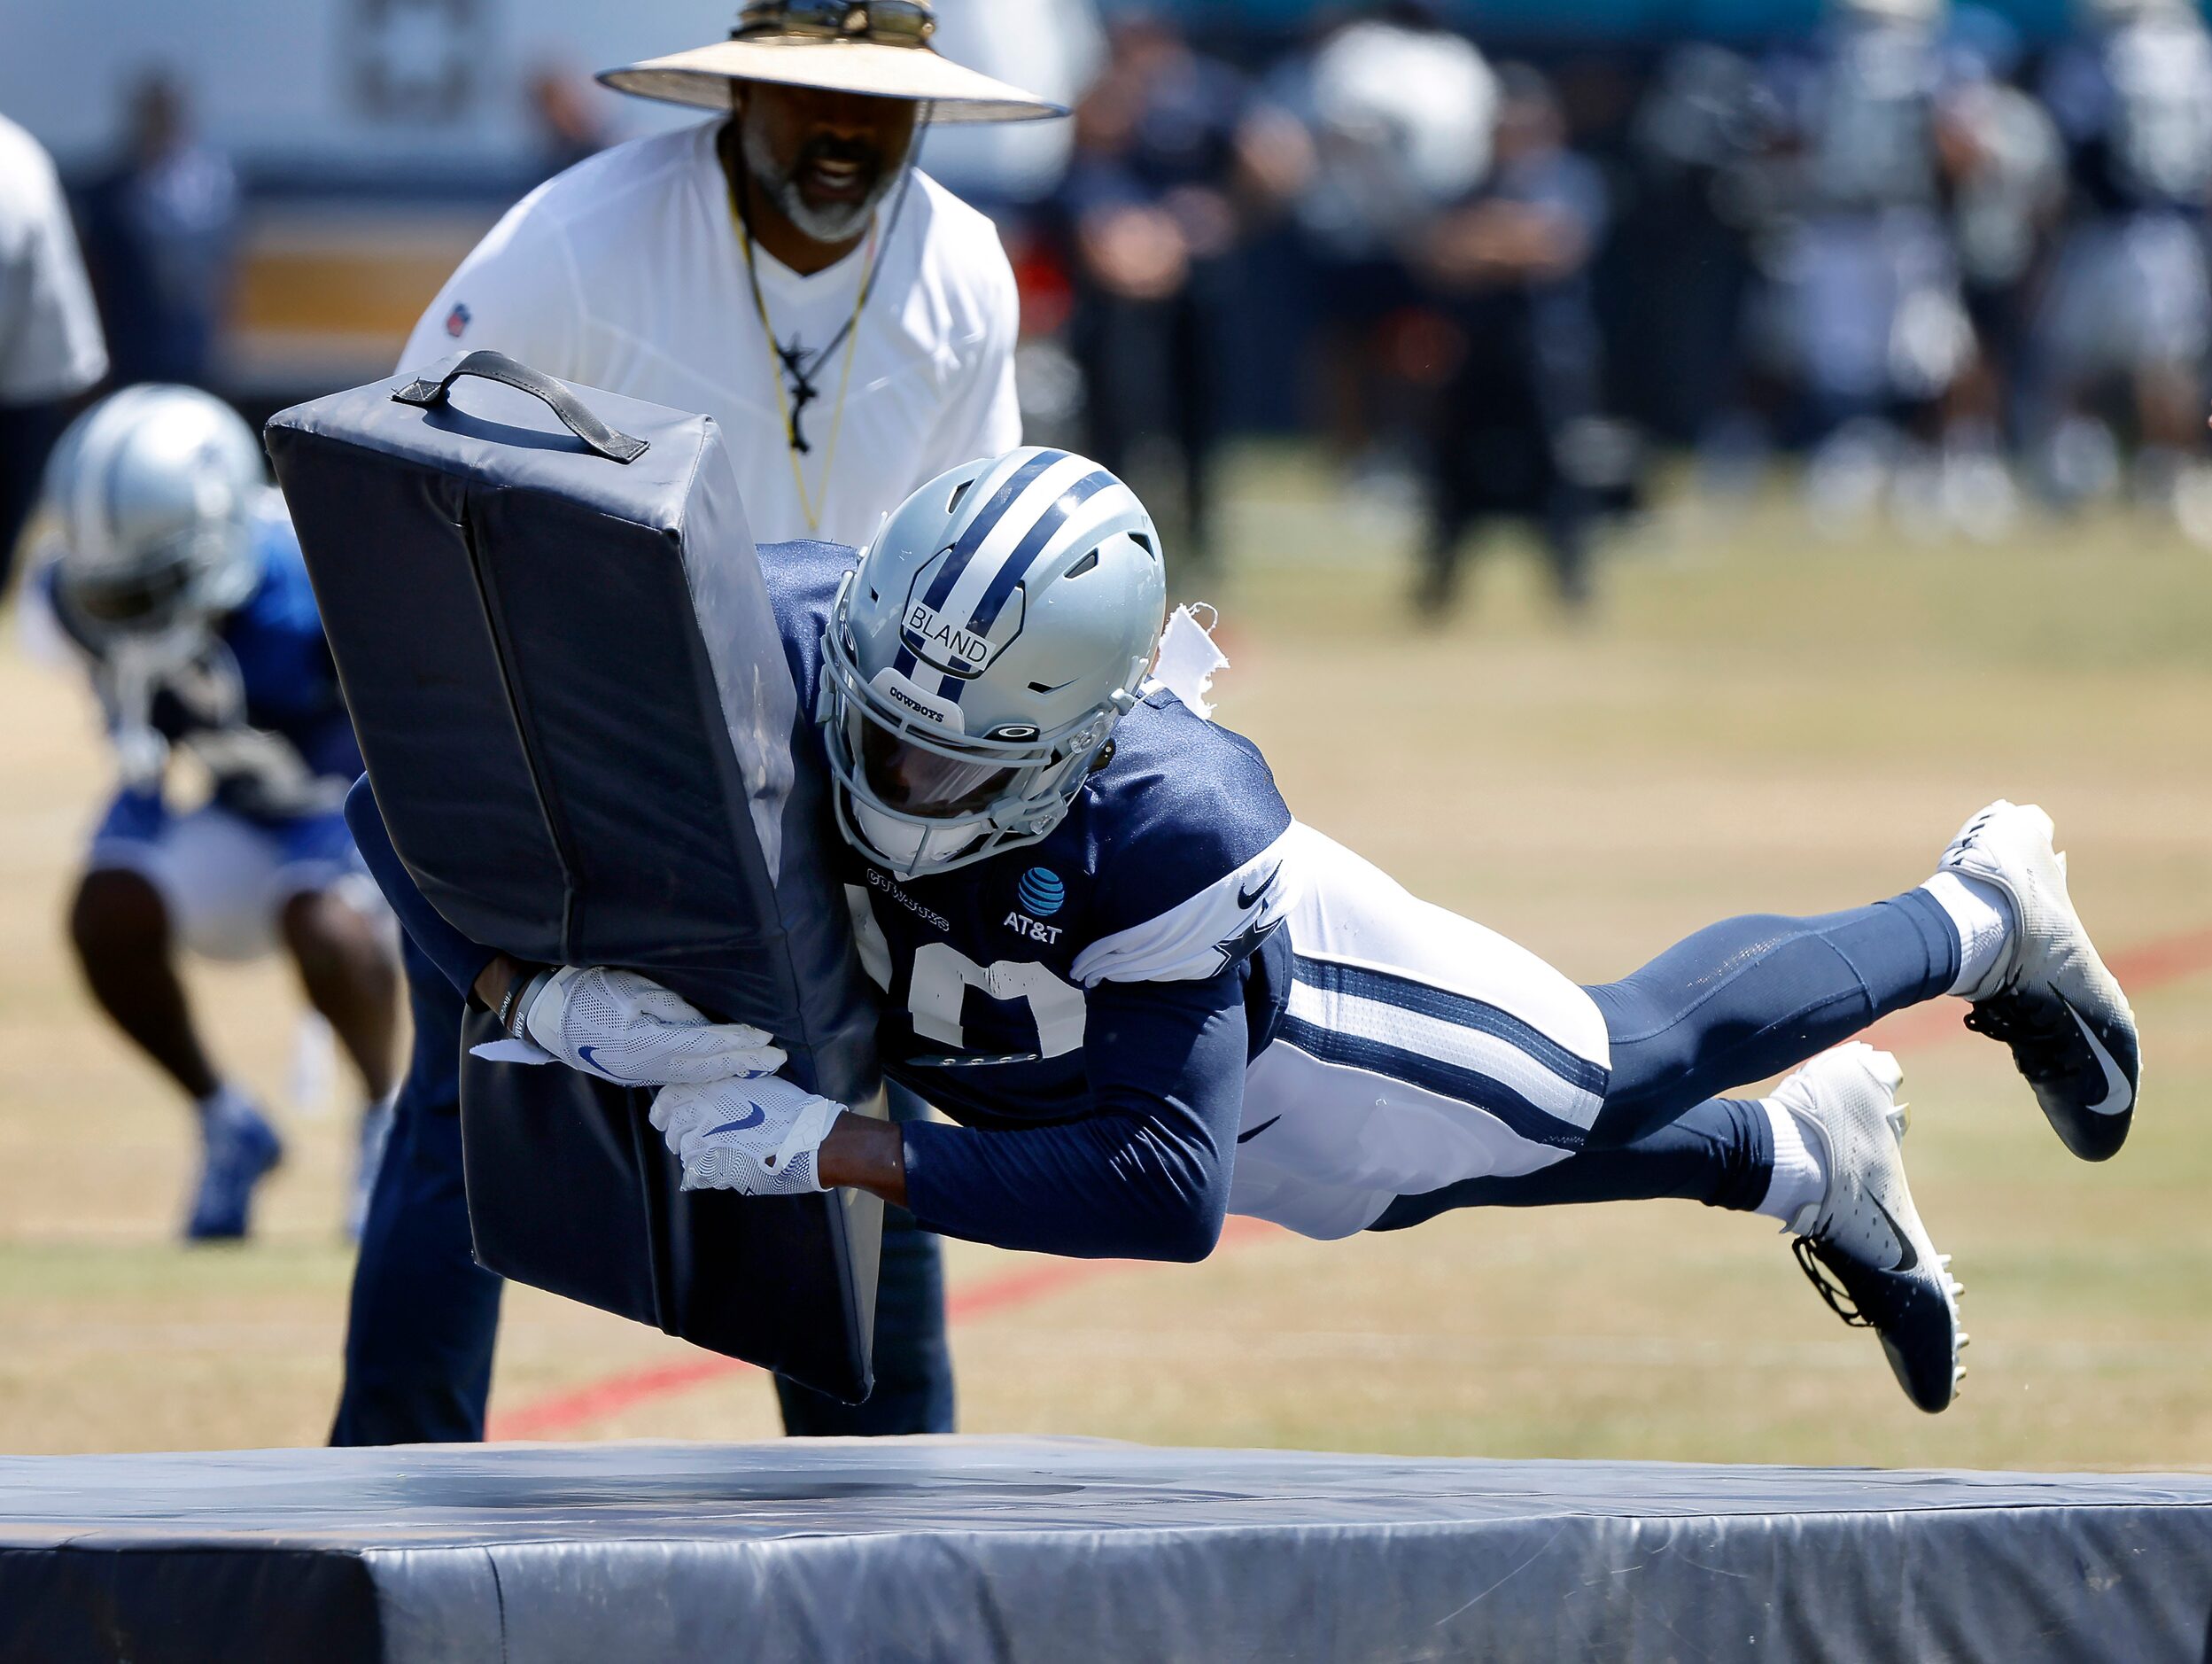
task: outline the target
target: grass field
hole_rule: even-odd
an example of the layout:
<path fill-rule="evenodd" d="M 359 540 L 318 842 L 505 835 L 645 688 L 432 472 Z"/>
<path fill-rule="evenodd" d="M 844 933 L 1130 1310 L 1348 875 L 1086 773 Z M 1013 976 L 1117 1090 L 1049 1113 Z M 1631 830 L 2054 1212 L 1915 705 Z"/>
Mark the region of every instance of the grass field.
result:
<path fill-rule="evenodd" d="M 1947 1025 L 1904 1049 L 1917 1198 L 1967 1285 L 1971 1372 L 1960 1404 L 1935 1419 L 1907 1406 L 1868 1336 L 1846 1331 L 1813 1298 L 1768 1223 L 1673 1204 L 1452 1217 L 1419 1231 L 1328 1246 L 1243 1232 L 1204 1267 L 1123 1267 L 964 1319 L 955 1329 L 965 1430 L 1068 1432 L 1162 1442 L 1453 1453 L 2061 1467 L 2212 1464 L 2212 976 L 2201 949 L 2212 923 L 2212 559 L 2131 518 L 2027 530 L 2004 548 L 1812 536 L 1779 503 L 1734 517 L 1673 511 L 1621 540 L 1597 619 L 1563 627 L 1524 555 L 1508 550 L 1479 573 L 1468 612 L 1444 628 L 1409 627 L 1394 540 L 1334 505 L 1315 470 L 1261 455 L 1238 463 L 1228 571 L 1208 582 L 1236 666 L 1218 684 L 1222 719 L 1262 743 L 1296 811 L 1428 895 L 1505 930 L 1586 980 L 1610 977 L 1717 915 L 1846 906 L 1917 883 L 1960 819 L 1994 795 L 2041 800 L 2057 818 L 2082 909 L 2108 951 L 2198 937 L 2135 993 L 2150 1069 L 2134 1142 L 2107 1168 L 2067 1157 L 1999 1049 Z M 261 1237 L 244 1249 L 184 1252 L 171 1239 L 190 1161 L 185 1115 L 164 1085 L 97 1021 L 61 949 L 60 896 L 106 775 L 82 699 L 10 646 L 0 654 L 0 1448 L 50 1451 L 319 1442 L 334 1398 L 349 1257 L 338 1239 L 344 1118 L 289 1119 L 295 1158 L 267 1190 Z M 493 1403 L 508 1413 L 599 1379 L 698 1356 L 642 1328 L 524 1289 L 510 1292 Z M 278 971 L 195 973 L 220 1054 L 264 1092 L 281 1092 L 298 999 Z M 776 1426 L 763 1378 L 729 1373 L 581 1422 L 575 1436 L 760 1436 Z M 996 1288 L 1014 1257 L 953 1245 L 956 1288 Z"/>

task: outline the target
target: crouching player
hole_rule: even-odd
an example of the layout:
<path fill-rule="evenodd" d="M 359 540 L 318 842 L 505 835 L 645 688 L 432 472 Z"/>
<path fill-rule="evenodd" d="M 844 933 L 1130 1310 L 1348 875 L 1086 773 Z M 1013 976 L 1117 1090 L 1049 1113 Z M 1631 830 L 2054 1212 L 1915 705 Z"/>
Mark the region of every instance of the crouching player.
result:
<path fill-rule="evenodd" d="M 518 1036 L 602 1077 L 663 1086 L 652 1116 L 684 1162 L 686 1184 L 766 1194 L 850 1185 L 906 1204 L 929 1229 L 1020 1249 L 1195 1261 L 1210 1252 L 1226 1212 L 1255 1215 L 1319 1239 L 1412 1225 L 1452 1208 L 1678 1196 L 1781 1219 L 1824 1299 L 1876 1329 L 1905 1392 L 1926 1411 L 1946 1407 L 1960 1373 L 1957 1287 L 1916 1215 L 1902 1166 L 1897 1065 L 1851 1037 L 1888 1014 L 1948 993 L 1971 1001 L 1970 1025 L 2006 1044 L 2061 1138 L 2084 1159 L 2109 1157 L 2128 1132 L 2138 1069 L 2134 1020 L 2076 917 L 2043 813 L 1999 802 L 1970 820 L 1925 884 L 1872 905 L 1814 918 L 1743 917 L 1704 929 L 1620 982 L 1585 989 L 1490 930 L 1415 898 L 1370 864 L 1292 818 L 1258 750 L 1145 678 L 1161 635 L 1165 587 L 1153 525 L 1124 485 L 1079 457 L 1029 449 L 955 470 L 911 497 L 866 551 L 790 545 L 764 562 L 792 669 L 819 714 L 862 961 L 882 993 L 885 1066 L 959 1124 L 886 1125 L 764 1074 L 780 1058 L 758 1031 L 717 1024 L 629 971 L 519 965 L 463 940 L 410 887 L 362 787 L 348 806 L 368 860 L 419 943 Z M 1715 1095 L 1791 1068 L 1798 1071 L 1763 1100 Z"/>
<path fill-rule="evenodd" d="M 343 797 L 361 764 L 297 543 L 277 494 L 265 486 L 260 447 L 246 424 L 220 400 L 186 387 L 148 385 L 123 390 L 85 413 L 62 438 L 45 474 L 46 535 L 59 544 L 33 581 L 90 676 L 113 743 L 121 782 L 96 833 L 69 914 L 69 934 L 90 991 L 109 1015 L 189 1097 L 200 1121 L 203 1161 L 184 1231 L 194 1240 L 245 1236 L 255 1186 L 282 1158 L 279 1137 L 247 1095 L 217 1071 L 198 1035 L 175 964 L 175 945 L 221 960 L 254 959 L 282 945 L 353 1063 L 366 1095 L 353 1225 L 387 1118 L 395 1040 L 397 970 L 388 917 L 362 871 L 343 815 Z M 169 794 L 172 751 L 182 748 L 199 762 L 213 788 L 205 804 L 182 809 Z"/>

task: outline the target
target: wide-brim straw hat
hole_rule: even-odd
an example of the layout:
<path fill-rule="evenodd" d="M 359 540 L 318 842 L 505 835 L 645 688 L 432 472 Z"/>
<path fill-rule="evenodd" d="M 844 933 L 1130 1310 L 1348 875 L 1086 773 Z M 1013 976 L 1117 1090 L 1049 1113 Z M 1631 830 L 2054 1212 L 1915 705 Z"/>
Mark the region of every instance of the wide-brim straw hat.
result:
<path fill-rule="evenodd" d="M 927 118 L 934 124 L 1021 121 L 1065 116 L 1067 108 L 944 58 L 927 44 L 796 35 L 728 40 L 602 73 L 596 79 L 617 90 L 667 102 L 726 111 L 730 108 L 732 82 L 762 82 L 921 102 L 928 105 Z"/>

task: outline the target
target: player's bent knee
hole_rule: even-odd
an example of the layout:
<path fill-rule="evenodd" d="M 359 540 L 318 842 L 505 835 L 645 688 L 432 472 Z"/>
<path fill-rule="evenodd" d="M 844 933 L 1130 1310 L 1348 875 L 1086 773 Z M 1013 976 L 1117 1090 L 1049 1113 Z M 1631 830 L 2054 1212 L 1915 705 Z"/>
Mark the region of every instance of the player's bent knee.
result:
<path fill-rule="evenodd" d="M 280 929 L 288 951 L 309 980 L 343 976 L 391 982 L 396 974 L 371 922 L 335 890 L 304 890 L 288 898 L 280 912 Z"/>
<path fill-rule="evenodd" d="M 158 888 L 142 874 L 125 868 L 97 868 L 85 874 L 72 900 L 68 921 L 68 935 L 80 960 L 89 968 L 105 966 L 120 960 L 165 953 L 171 935 L 167 907 Z"/>
<path fill-rule="evenodd" d="M 1175 1229 L 1163 1234 L 1158 1240 L 1156 1251 L 1148 1256 L 1172 1263 L 1196 1264 L 1208 1258 L 1218 1244 L 1224 1225 L 1224 1217 L 1219 1210 L 1195 1210 Z"/>
<path fill-rule="evenodd" d="M 1670 1118 L 1666 1105 L 1642 1095 L 1610 1097 L 1602 1108 L 1578 1153 L 1617 1150 L 1638 1142 L 1664 1127 Z"/>

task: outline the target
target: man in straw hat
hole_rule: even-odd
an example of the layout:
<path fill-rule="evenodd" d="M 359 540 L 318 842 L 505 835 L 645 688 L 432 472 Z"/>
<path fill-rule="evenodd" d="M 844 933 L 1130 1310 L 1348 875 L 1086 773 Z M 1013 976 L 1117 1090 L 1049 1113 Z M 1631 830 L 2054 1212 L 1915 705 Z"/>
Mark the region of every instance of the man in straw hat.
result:
<path fill-rule="evenodd" d="M 723 429 L 757 542 L 815 538 L 862 546 L 890 508 L 938 472 L 1021 443 L 1012 362 L 1020 318 L 1013 276 L 991 222 L 912 166 L 927 123 L 1026 121 L 1065 114 L 1059 106 L 949 61 L 931 48 L 936 19 L 923 0 L 749 0 L 727 40 L 603 74 L 617 90 L 717 112 L 718 119 L 612 148 L 549 180 L 516 206 L 463 262 L 423 316 L 400 362 L 409 371 L 455 352 L 493 347 L 561 378 L 714 416 Z M 412 977 L 418 1046 L 356 1268 L 338 1444 L 482 1438 L 500 1285 L 473 1263 L 461 1176 L 455 1069 L 460 1009 L 439 978 Z M 875 1396 L 855 1411 L 779 1382 L 787 1429 L 798 1434 L 949 1432 L 953 1400 L 936 1243 L 896 1209 L 887 1220 L 878 1307 Z M 920 1101 L 895 1090 L 894 1114 L 920 1116 Z"/>

